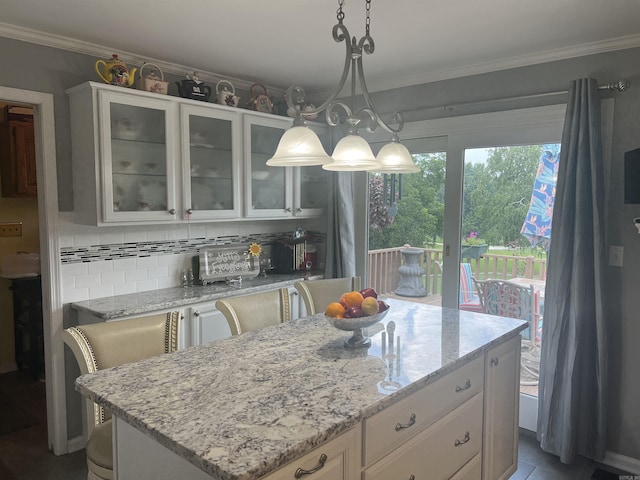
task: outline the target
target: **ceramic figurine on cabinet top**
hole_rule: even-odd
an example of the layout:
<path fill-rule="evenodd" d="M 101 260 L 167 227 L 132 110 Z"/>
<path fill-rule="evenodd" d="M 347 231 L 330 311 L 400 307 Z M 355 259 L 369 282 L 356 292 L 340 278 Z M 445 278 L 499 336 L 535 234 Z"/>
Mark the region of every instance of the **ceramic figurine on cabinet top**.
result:
<path fill-rule="evenodd" d="M 134 68 L 129 71 L 124 62 L 119 59 L 117 54 L 113 54 L 111 59 L 107 60 L 99 60 L 95 62 L 95 69 L 98 75 L 105 83 L 118 86 L 131 87 L 134 83 L 136 68 Z M 102 66 L 102 71 L 100 70 L 100 66 Z"/>
<path fill-rule="evenodd" d="M 261 84 L 253 83 L 250 88 L 250 98 L 247 104 L 247 109 L 254 110 L 259 112 L 268 113 L 272 113 L 273 109 L 273 104 L 271 100 L 265 87 Z M 262 92 L 257 91 L 256 89 L 261 89 Z"/>
<path fill-rule="evenodd" d="M 204 101 L 208 101 L 211 93 L 211 88 L 203 83 L 205 82 L 200 80 L 197 72 L 193 72 L 191 76 L 187 75 L 187 77 L 180 82 L 175 82 L 178 88 L 180 97 Z"/>

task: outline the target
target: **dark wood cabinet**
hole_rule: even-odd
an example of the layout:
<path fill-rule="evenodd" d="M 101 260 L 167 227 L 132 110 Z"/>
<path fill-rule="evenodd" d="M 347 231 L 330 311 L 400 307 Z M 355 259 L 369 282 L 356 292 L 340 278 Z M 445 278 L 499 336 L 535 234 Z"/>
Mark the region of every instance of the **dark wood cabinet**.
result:
<path fill-rule="evenodd" d="M 24 197 L 37 197 L 37 191 L 34 126 L 33 120 L 26 119 L 22 120 L 8 120 L 0 123 L 0 172 L 2 192 L 2 196 L 11 198 Z"/>

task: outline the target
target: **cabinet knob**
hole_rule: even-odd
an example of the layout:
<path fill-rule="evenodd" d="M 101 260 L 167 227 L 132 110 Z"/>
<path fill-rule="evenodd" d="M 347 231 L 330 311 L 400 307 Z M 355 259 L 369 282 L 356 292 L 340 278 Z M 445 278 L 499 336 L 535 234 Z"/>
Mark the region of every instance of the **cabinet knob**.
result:
<path fill-rule="evenodd" d="M 193 315 L 195 316 L 193 317 L 199 317 L 200 315 L 201 314 L 197 311 L 195 311 Z"/>
<path fill-rule="evenodd" d="M 304 210 L 300 207 L 298 207 L 296 211 L 300 213 L 301 212 Z"/>
<path fill-rule="evenodd" d="M 497 357 L 493 358 L 491 358 L 491 366 L 497 366 L 499 363 L 499 358 Z"/>
<path fill-rule="evenodd" d="M 176 214 L 176 210 L 172 208 L 173 209 L 168 210 L 168 213 L 172 215 L 175 215 Z"/>
<path fill-rule="evenodd" d="M 190 215 L 193 213 L 194 209 L 190 208 L 186 210 L 186 212 L 189 216 Z"/>
<path fill-rule="evenodd" d="M 285 212 L 290 212 L 293 210 L 289 207 L 287 207 L 286 209 L 285 207 Z"/>

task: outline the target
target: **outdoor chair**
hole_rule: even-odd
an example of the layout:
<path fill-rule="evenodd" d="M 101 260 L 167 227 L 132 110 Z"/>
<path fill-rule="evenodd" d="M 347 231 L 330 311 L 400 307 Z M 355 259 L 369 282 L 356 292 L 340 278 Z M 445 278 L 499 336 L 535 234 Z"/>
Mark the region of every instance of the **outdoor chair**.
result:
<path fill-rule="evenodd" d="M 538 319 L 534 311 L 534 307 L 536 299 L 535 289 L 533 285 L 526 286 L 508 281 L 491 279 L 483 281 L 474 280 L 482 307 L 482 312 L 487 314 L 515 318 L 527 321 L 530 325 L 522 333 L 522 338 L 527 341 L 526 350 L 523 350 L 521 365 L 524 370 L 535 379 L 531 382 L 521 381 L 521 384 L 537 385 L 538 372 L 534 365 L 539 365 L 539 356 L 537 350 L 536 336 Z"/>
<path fill-rule="evenodd" d="M 459 300 L 459 309 L 462 310 L 478 312 L 482 312 L 482 305 L 479 296 L 475 293 L 471 265 L 470 263 L 460 263 L 460 277 Z"/>
<path fill-rule="evenodd" d="M 478 295 L 475 293 L 473 285 L 473 277 L 470 263 L 461 263 L 460 266 L 459 293 L 459 309 L 462 310 L 477 312 L 482 312 L 482 307 Z M 443 271 L 442 261 L 434 261 L 441 274 Z"/>

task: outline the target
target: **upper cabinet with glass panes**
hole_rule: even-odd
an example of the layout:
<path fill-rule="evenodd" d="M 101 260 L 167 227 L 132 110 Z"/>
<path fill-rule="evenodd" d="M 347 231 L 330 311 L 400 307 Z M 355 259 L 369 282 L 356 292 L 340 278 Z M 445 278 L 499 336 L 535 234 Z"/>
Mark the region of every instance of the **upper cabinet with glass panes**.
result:
<path fill-rule="evenodd" d="M 266 165 L 266 161 L 273 156 L 282 135 L 291 125 L 290 119 L 252 116 L 248 115 L 244 118 L 245 184 L 245 217 L 272 218 L 309 217 L 321 215 L 326 206 L 328 195 L 328 177 L 331 173 L 319 167 L 271 167 Z M 312 126 L 329 152 L 329 128 Z"/>
<path fill-rule="evenodd" d="M 327 174 L 320 167 L 288 168 L 266 166 L 265 162 L 272 154 L 282 133 L 291 126 L 291 119 L 170 96 L 156 94 L 91 82 L 67 90 L 70 100 L 75 221 L 82 224 L 105 225 L 149 224 L 194 221 L 209 221 L 258 217 L 271 219 L 320 215 L 326 202 L 327 192 L 326 184 Z M 329 149 L 329 131 L 326 126 L 313 126 Z"/>

